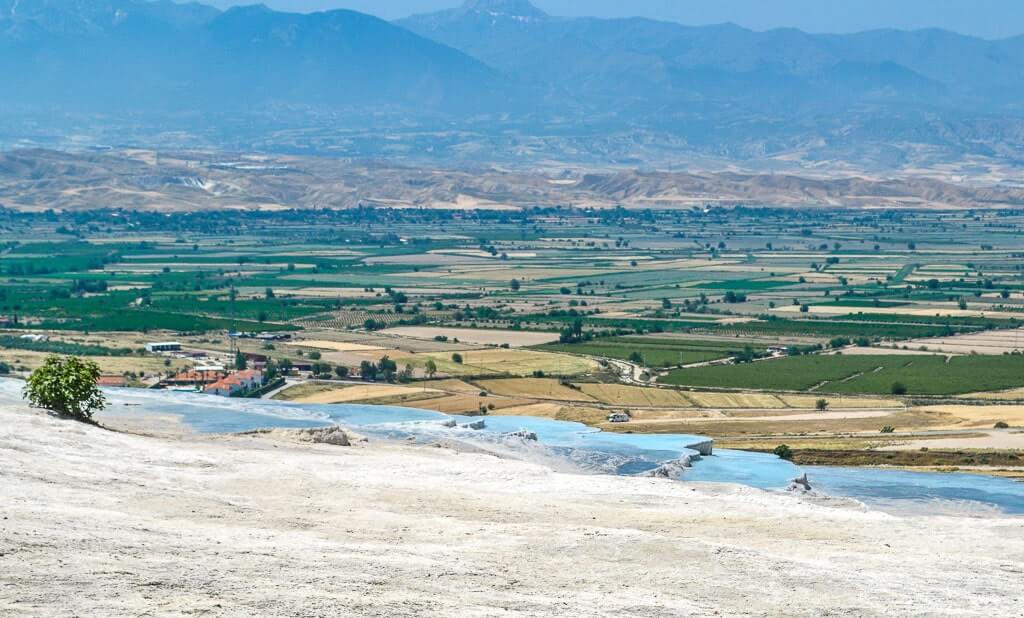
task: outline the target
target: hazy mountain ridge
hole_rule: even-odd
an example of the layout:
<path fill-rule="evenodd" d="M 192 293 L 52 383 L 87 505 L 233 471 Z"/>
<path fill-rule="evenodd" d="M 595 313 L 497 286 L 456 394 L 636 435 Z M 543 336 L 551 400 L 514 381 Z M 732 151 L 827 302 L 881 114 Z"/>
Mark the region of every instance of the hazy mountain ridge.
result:
<path fill-rule="evenodd" d="M 526 20 L 507 10 L 504 1 L 477 0 L 457 9 L 412 17 L 396 22 L 422 35 L 458 48 L 501 70 L 527 74 L 563 84 L 579 92 L 621 100 L 689 97 L 698 100 L 709 94 L 745 101 L 766 94 L 809 99 L 807 103 L 850 104 L 850 98 L 883 101 L 917 101 L 933 107 L 999 108 L 1016 103 L 1024 87 L 1024 44 L 1021 40 L 987 41 L 939 30 L 867 32 L 853 35 L 813 35 L 789 28 L 758 33 L 732 25 L 693 27 L 641 18 L 614 19 L 535 17 Z M 949 100 L 921 100 L 941 96 Z"/>
<path fill-rule="evenodd" d="M 132 0 L 7 0 L 0 7 L 0 50 L 9 61 L 0 66 L 0 78 L 19 86 L 0 94 L 0 101 L 10 104 L 54 106 L 64 110 L 105 112 L 196 111 L 222 111 L 272 104 L 313 104 L 346 105 L 413 104 L 425 109 L 439 107 L 452 110 L 464 107 L 469 94 L 488 90 L 496 79 L 494 70 L 456 50 L 428 40 L 372 16 L 350 11 L 333 11 L 308 15 L 276 12 L 259 5 L 220 12 L 206 6 Z"/>
<path fill-rule="evenodd" d="M 807 162 L 846 161 L 873 170 L 956 160 L 969 156 L 998 158 L 1000 165 L 1024 159 L 1024 37 L 991 42 L 937 30 L 868 32 L 852 35 L 813 35 L 791 29 L 755 32 L 732 25 L 693 27 L 647 19 L 564 18 L 547 15 L 525 0 L 471 0 L 457 8 L 389 23 L 354 11 L 334 11 L 304 15 L 277 12 L 258 5 L 222 11 L 204 5 L 142 0 L 0 0 L 0 82 L 11 86 L 0 91 L 0 143 L 63 144 L 59 135 L 93 136 L 93 144 L 186 145 L 354 156 L 449 157 L 462 161 L 534 161 L 641 165 L 705 157 L 747 161 L 762 158 Z M 59 141 L 36 140 L 49 132 Z"/>

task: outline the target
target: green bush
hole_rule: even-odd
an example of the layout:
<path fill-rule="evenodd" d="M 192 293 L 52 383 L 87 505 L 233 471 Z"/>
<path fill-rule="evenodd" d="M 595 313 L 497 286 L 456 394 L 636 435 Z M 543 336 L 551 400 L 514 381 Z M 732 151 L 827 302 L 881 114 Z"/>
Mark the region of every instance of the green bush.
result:
<path fill-rule="evenodd" d="M 793 459 L 793 452 L 791 448 L 787 445 L 783 444 L 778 446 L 774 449 L 773 453 L 781 459 L 789 461 Z"/>
<path fill-rule="evenodd" d="M 107 403 L 97 384 L 101 371 L 96 363 L 72 356 L 68 357 L 49 356 L 43 364 L 31 374 L 23 391 L 23 395 L 32 405 L 50 410 L 62 415 L 82 421 L 90 422 L 94 411 L 103 409 Z"/>

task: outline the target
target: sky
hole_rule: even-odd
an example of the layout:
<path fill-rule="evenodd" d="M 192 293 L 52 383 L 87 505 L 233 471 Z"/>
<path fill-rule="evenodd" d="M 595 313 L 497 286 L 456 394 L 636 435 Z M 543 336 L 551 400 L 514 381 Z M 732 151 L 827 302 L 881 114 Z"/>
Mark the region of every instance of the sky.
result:
<path fill-rule="evenodd" d="M 780 27 L 794 27 L 814 33 L 843 33 L 882 28 L 913 29 L 936 27 L 985 38 L 1003 38 L 1024 34 L 1024 0 L 533 0 L 536 5 L 552 15 L 615 17 L 642 16 L 694 25 L 731 22 L 757 31 Z M 276 9 L 302 12 L 338 8 L 347 8 L 373 14 L 386 19 L 395 19 L 415 13 L 432 11 L 459 5 L 462 0 L 204 0 L 223 9 L 230 5 L 261 2 Z"/>

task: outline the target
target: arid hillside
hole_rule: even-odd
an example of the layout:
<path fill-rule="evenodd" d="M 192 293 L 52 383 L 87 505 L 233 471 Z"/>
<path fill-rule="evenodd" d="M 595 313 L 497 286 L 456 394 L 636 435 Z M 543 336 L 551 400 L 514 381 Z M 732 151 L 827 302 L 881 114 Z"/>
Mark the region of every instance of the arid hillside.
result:
<path fill-rule="evenodd" d="M 303 157 L 278 157 L 199 153 L 161 153 L 133 150 L 73 154 L 46 150 L 18 150 L 0 155 L 0 205 L 19 210 L 81 210 L 115 208 L 166 211 L 213 209 L 349 208 L 361 206 L 512 209 L 540 206 L 658 208 L 718 204 L 805 206 L 966 208 L 1015 206 L 1024 203 L 1024 189 L 994 182 L 951 183 L 925 174 L 898 178 L 726 172 L 643 172 L 632 170 L 507 171 L 488 167 L 431 169 L 361 160 Z"/>

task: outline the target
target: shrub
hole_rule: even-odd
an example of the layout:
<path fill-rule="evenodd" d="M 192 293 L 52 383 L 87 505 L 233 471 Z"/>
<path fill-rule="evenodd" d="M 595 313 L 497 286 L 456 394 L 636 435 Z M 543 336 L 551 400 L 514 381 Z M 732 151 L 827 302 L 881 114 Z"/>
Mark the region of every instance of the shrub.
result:
<path fill-rule="evenodd" d="M 94 411 L 103 409 L 107 403 L 97 384 L 101 371 L 96 363 L 72 356 L 64 358 L 50 355 L 43 364 L 31 374 L 23 391 L 23 395 L 31 404 L 80 421 L 90 422 Z"/>
<path fill-rule="evenodd" d="M 10 365 L 5 362 L 0 361 L 0 375 L 6 375 L 10 373 L 11 369 Z"/>
<path fill-rule="evenodd" d="M 456 363 L 457 364 L 461 364 L 465 361 L 464 360 L 462 355 L 458 353 L 454 353 L 451 358 L 452 362 Z"/>
<path fill-rule="evenodd" d="M 824 412 L 823 411 L 827 410 L 829 403 L 826 399 L 818 399 L 815 404 L 816 410 Z"/>
<path fill-rule="evenodd" d="M 891 393 L 894 395 L 905 395 L 907 392 L 907 387 L 903 383 L 899 382 L 894 382 L 891 387 Z"/>
<path fill-rule="evenodd" d="M 1007 429 L 1009 428 L 1009 424 L 1003 421 L 998 421 L 1000 422 L 995 423 L 994 428 L 997 429 Z"/>
<path fill-rule="evenodd" d="M 774 449 L 773 453 L 781 459 L 788 460 L 786 461 L 792 460 L 793 456 L 792 449 L 787 445 L 783 444 L 778 446 Z"/>
<path fill-rule="evenodd" d="M 896 429 L 892 426 L 884 426 L 880 431 L 880 433 L 886 433 L 884 434 L 894 433 Z"/>

